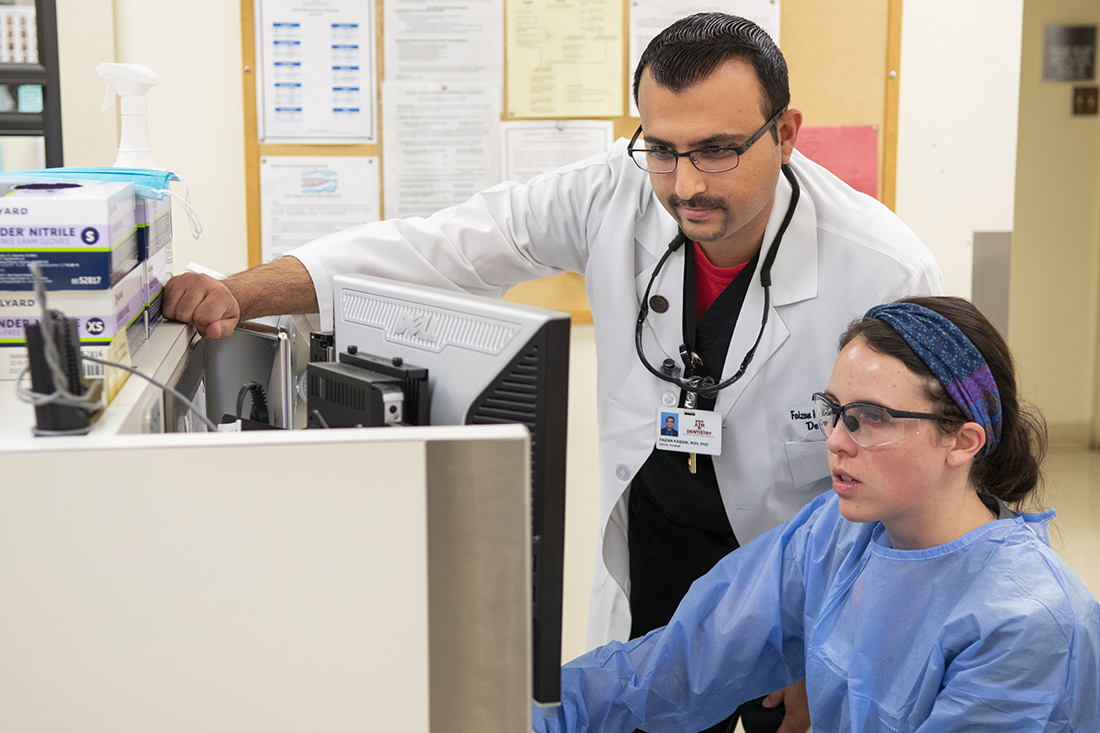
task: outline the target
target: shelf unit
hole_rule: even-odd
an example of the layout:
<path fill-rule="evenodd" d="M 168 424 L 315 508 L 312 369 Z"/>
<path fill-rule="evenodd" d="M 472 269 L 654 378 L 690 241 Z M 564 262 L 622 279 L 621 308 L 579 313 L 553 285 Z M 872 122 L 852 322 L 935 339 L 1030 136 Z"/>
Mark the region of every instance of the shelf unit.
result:
<path fill-rule="evenodd" d="M 0 63 L 0 85 L 38 85 L 42 87 L 43 107 L 42 113 L 0 112 L 0 136 L 40 136 L 44 138 L 46 167 L 63 167 L 63 157 L 57 31 L 57 14 L 55 0 L 35 0 L 38 63 Z"/>

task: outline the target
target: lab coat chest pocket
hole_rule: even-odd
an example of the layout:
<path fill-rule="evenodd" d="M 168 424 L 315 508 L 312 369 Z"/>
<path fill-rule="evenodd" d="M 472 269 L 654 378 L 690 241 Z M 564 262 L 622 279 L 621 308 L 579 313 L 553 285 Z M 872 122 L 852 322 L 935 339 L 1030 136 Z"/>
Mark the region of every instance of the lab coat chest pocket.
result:
<path fill-rule="evenodd" d="M 826 446 L 824 441 L 803 441 L 801 442 L 787 442 L 786 447 L 787 457 L 793 480 L 792 486 L 798 488 L 825 478 L 830 475 Z"/>

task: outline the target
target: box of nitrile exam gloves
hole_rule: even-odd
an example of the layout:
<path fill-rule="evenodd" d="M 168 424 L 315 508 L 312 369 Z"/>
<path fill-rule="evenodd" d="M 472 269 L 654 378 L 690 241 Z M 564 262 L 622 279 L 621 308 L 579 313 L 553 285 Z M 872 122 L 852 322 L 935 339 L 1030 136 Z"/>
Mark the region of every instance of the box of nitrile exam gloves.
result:
<path fill-rule="evenodd" d="M 48 290 L 103 290 L 113 288 L 138 265 L 138 254 L 133 183 L 90 182 L 82 183 L 0 183 L 0 291 L 33 291 L 33 278 L 28 267 L 29 262 L 39 262 Z"/>
<path fill-rule="evenodd" d="M 139 255 L 144 273 L 144 292 L 146 336 L 150 336 L 162 319 L 161 310 L 163 287 L 172 268 L 172 233 L 171 200 L 146 199 L 138 197 L 135 211 L 139 235 Z"/>
<path fill-rule="evenodd" d="M 139 261 L 143 261 L 171 245 L 173 233 L 171 211 L 171 200 L 160 200 L 137 197 L 135 208 L 135 222 L 137 229 L 138 257 Z"/>
<path fill-rule="evenodd" d="M 169 260 L 170 248 L 163 247 L 151 254 L 141 265 L 144 272 L 143 281 L 146 333 L 148 337 L 162 320 L 162 305 L 164 285 L 169 276 L 171 266 Z"/>
<path fill-rule="evenodd" d="M 124 338 L 131 358 L 146 339 L 144 316 L 143 270 L 136 268 L 114 286 L 105 290 L 57 291 L 48 293 L 46 306 L 78 321 L 81 350 L 85 355 L 105 359 L 113 344 L 117 350 Z M 0 291 L 0 380 L 17 379 L 27 363 L 27 352 L 25 346 L 25 324 L 39 321 L 42 310 L 34 291 Z M 101 365 L 85 362 L 85 376 L 100 376 L 104 372 Z"/>

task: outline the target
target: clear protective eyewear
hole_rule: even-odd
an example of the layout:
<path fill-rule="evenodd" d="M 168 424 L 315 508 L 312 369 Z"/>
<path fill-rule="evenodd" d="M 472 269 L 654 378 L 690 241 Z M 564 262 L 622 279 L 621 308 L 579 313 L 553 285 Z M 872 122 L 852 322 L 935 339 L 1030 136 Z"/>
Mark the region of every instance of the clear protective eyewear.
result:
<path fill-rule="evenodd" d="M 628 152 L 636 165 L 644 171 L 658 174 L 674 172 L 680 158 L 687 157 L 700 172 L 715 173 L 726 172 L 735 169 L 738 165 L 740 156 L 749 150 L 771 127 L 775 125 L 785 110 L 779 110 L 766 123 L 741 145 L 734 146 L 711 145 L 699 149 L 678 153 L 663 147 L 649 148 L 634 148 L 643 130 L 640 125 L 628 145 Z"/>
<path fill-rule="evenodd" d="M 943 420 L 943 415 L 895 410 L 872 403 L 854 402 L 841 406 L 820 392 L 813 395 L 816 423 L 828 439 L 838 422 L 844 425 L 845 430 L 856 444 L 865 448 L 873 448 L 903 441 L 920 433 L 920 420 Z"/>

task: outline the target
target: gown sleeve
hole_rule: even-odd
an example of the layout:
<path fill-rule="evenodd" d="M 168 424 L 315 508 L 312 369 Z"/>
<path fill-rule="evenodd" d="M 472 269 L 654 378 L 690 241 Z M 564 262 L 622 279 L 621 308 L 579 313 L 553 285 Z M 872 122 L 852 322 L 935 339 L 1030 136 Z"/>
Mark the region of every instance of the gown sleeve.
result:
<path fill-rule="evenodd" d="M 801 510 L 788 524 L 779 526 L 728 555 L 707 574 L 693 584 L 668 625 L 627 643 L 613 642 L 570 662 L 562 668 L 562 706 L 533 709 L 534 730 L 540 733 L 562 731 L 628 732 L 640 727 L 651 733 L 705 729 L 728 717 L 742 703 L 792 684 L 804 676 L 803 628 L 805 597 L 803 567 L 807 537 L 820 517 L 821 496 Z"/>

